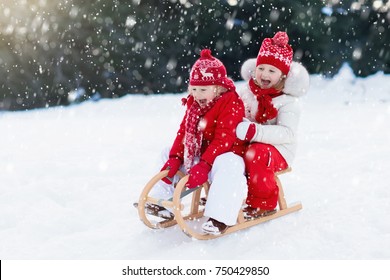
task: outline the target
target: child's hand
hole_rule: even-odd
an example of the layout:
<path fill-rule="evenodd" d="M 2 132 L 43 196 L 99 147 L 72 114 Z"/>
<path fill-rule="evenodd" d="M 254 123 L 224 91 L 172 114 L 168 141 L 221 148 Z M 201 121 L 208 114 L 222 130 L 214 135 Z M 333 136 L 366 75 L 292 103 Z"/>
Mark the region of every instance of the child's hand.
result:
<path fill-rule="evenodd" d="M 172 184 L 172 181 L 175 174 L 176 174 L 180 167 L 182 163 L 181 159 L 180 159 L 177 157 L 171 157 L 173 158 L 169 158 L 162 168 L 161 171 L 165 170 L 169 170 L 167 177 L 162 178 L 161 180 L 166 183 L 168 184 Z"/>
<path fill-rule="evenodd" d="M 208 174 L 211 170 L 211 166 L 207 163 L 204 161 L 200 161 L 200 162 L 192 167 L 189 171 L 189 179 L 187 183 L 186 182 L 186 187 L 191 188 L 189 189 L 194 188 L 205 183 L 208 179 Z"/>
<path fill-rule="evenodd" d="M 254 139 L 257 135 L 257 128 L 255 123 L 246 121 L 242 121 L 244 122 L 239 123 L 236 129 L 236 133 L 237 137 L 241 140 L 244 140 L 250 142 L 254 140 Z"/>

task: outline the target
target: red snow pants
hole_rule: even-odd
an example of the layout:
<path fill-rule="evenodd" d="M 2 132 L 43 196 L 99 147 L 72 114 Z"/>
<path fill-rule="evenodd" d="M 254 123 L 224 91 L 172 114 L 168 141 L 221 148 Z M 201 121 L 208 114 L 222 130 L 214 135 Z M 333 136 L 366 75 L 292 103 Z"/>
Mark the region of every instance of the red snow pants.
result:
<path fill-rule="evenodd" d="M 275 209 L 278 199 L 279 190 L 275 178 L 275 172 L 286 169 L 288 165 L 284 158 L 274 146 L 262 143 L 253 143 L 248 146 L 244 156 L 244 159 L 246 168 L 248 187 L 248 194 L 246 202 L 248 205 L 254 208 L 259 208 L 265 210 L 270 210 Z"/>

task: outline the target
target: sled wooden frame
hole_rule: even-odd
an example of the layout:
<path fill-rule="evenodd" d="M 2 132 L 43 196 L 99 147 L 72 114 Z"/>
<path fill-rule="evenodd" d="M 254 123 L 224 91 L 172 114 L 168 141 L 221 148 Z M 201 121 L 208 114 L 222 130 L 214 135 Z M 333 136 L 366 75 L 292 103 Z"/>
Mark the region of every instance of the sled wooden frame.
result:
<path fill-rule="evenodd" d="M 228 228 L 223 234 L 215 235 L 207 234 L 199 232 L 189 225 L 188 221 L 193 221 L 203 217 L 204 209 L 200 209 L 200 203 L 202 188 L 207 196 L 210 184 L 206 183 L 194 190 L 190 190 L 192 197 L 189 214 L 183 215 L 184 206 L 181 202 L 184 193 L 189 191 L 184 187 L 188 180 L 188 175 L 186 176 L 179 171 L 178 174 L 181 178 L 175 188 L 173 198 L 166 200 L 160 200 L 149 196 L 149 192 L 158 181 L 167 176 L 168 172 L 167 170 L 159 172 L 147 183 L 140 196 L 138 204 L 138 212 L 140 218 L 146 226 L 155 229 L 171 227 L 178 224 L 184 233 L 193 238 L 200 240 L 207 240 L 216 238 L 269 221 L 300 210 L 302 208 L 302 204 L 298 203 L 288 206 L 285 199 L 282 185 L 278 176 L 291 171 L 291 167 L 274 174 L 279 190 L 277 213 L 271 215 L 250 220 L 245 220 L 242 209 L 240 210 L 237 221 L 237 224 Z M 148 217 L 145 210 L 145 205 L 147 202 L 156 204 L 168 208 L 173 209 L 174 219 L 153 223 Z"/>

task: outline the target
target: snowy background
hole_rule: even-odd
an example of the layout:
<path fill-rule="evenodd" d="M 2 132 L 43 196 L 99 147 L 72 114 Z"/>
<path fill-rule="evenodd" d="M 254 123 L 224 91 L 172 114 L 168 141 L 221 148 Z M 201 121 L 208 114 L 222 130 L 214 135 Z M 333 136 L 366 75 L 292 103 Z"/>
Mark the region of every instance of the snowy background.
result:
<path fill-rule="evenodd" d="M 355 78 L 348 67 L 344 67 L 332 81 L 312 75 L 310 92 L 303 99 L 303 111 L 300 127 L 300 145 L 292 172 L 282 176 L 287 202 L 301 201 L 304 207 L 301 211 L 216 240 L 200 241 L 189 238 L 176 226 L 162 230 L 150 230 L 140 221 L 136 210 L 132 206 L 146 183 L 160 168 L 156 163 L 162 149 L 172 143 L 184 111 L 180 99 L 186 95 L 129 96 L 119 99 L 84 103 L 77 105 L 21 112 L 1 112 L 0 118 L 0 259 L 251 259 L 390 259 L 390 185 L 387 174 L 390 167 L 390 77 L 380 73 L 366 78 Z"/>

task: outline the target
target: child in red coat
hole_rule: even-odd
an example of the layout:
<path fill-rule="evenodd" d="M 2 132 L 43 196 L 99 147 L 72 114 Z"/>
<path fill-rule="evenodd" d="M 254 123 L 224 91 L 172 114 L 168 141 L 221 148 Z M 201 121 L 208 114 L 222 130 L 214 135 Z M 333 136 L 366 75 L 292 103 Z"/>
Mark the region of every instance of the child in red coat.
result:
<path fill-rule="evenodd" d="M 180 169 L 189 175 L 187 188 L 194 188 L 210 180 L 211 186 L 205 208 L 205 215 L 211 218 L 202 226 L 203 232 L 211 234 L 222 234 L 228 226 L 236 223 L 238 214 L 247 190 L 244 161 L 241 157 L 232 152 L 236 141 L 236 127 L 244 118 L 244 105 L 235 90 L 234 82 L 227 77 L 225 68 L 221 61 L 212 56 L 210 50 L 206 49 L 201 51 L 201 57 L 196 61 L 191 70 L 189 85 L 189 96 L 184 102 L 187 108 L 175 140 L 170 150 L 165 156 L 165 162 L 161 170 L 169 170 L 168 176 L 153 188 L 151 195 L 161 198 L 166 198 L 172 196 L 174 190 L 172 185 L 175 180 L 175 174 Z"/>

